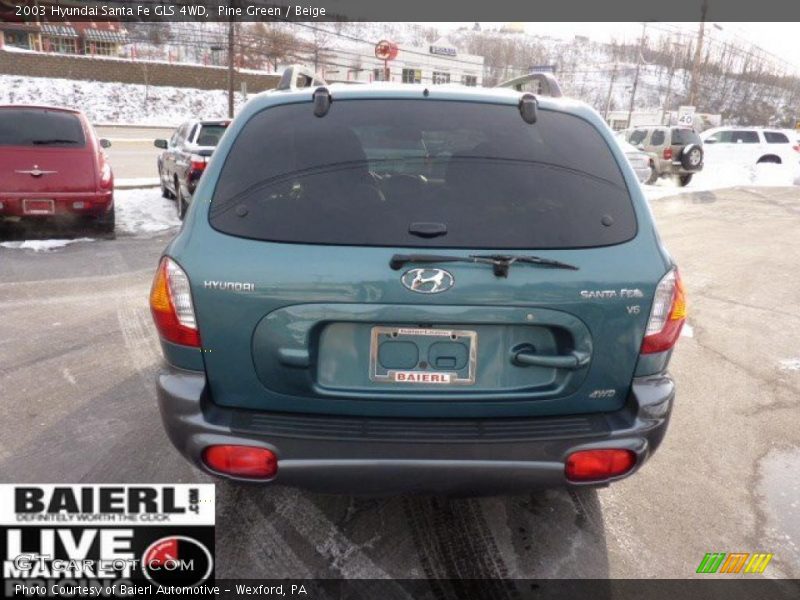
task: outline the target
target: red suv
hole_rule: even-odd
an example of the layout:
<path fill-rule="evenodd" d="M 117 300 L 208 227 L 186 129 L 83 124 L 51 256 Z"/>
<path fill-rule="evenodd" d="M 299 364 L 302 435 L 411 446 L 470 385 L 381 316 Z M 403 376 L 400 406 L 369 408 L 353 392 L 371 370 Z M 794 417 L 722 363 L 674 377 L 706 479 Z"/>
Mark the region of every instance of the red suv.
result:
<path fill-rule="evenodd" d="M 102 232 L 110 234 L 114 231 L 113 173 L 102 149 L 110 146 L 110 141 L 98 139 L 86 116 L 79 111 L 52 107 L 13 105 L 0 105 L 0 221 L 28 221 L 49 219 L 55 222 L 79 224 L 89 222 Z"/>

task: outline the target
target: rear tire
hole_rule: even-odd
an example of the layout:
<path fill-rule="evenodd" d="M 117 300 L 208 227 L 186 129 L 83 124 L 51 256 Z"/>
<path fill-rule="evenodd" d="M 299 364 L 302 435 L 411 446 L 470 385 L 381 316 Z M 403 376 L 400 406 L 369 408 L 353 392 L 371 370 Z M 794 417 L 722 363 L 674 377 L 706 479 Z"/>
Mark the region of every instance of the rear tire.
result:
<path fill-rule="evenodd" d="M 679 183 L 680 186 L 683 187 L 687 186 L 691 181 L 693 177 L 693 174 L 683 174 L 685 175 L 680 175 L 678 179 Z"/>
<path fill-rule="evenodd" d="M 103 237 L 111 238 L 115 238 L 115 207 L 112 206 L 111 210 L 103 216 L 98 218 L 95 224 L 96 230 L 105 236 Z"/>
<path fill-rule="evenodd" d="M 659 175 L 657 171 L 654 166 L 650 166 L 650 175 L 645 182 L 645 184 L 650 185 L 652 185 L 656 183 L 659 178 Z"/>
<path fill-rule="evenodd" d="M 172 199 L 173 195 L 165 185 L 164 182 L 161 168 L 159 165 L 159 178 L 161 193 L 162 197 L 168 199 Z"/>
<path fill-rule="evenodd" d="M 757 162 L 757 164 L 762 164 L 766 163 L 771 164 L 780 164 L 782 163 L 781 159 L 777 156 L 773 155 L 767 155 L 761 157 Z"/>
<path fill-rule="evenodd" d="M 176 184 L 176 196 L 175 200 L 176 204 L 178 218 L 182 221 L 184 218 L 186 212 L 187 206 L 185 202 L 181 188 L 180 184 Z"/>

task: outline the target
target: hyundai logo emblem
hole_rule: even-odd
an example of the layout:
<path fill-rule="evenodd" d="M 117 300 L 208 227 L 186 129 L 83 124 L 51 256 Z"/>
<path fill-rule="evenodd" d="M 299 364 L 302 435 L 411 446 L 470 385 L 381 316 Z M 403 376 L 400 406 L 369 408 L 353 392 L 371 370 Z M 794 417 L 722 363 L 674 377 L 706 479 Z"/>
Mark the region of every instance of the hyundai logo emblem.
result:
<path fill-rule="evenodd" d="M 431 294 L 439 293 L 449 290 L 454 284 L 454 276 L 449 272 L 442 269 L 435 269 L 415 268 L 407 271 L 402 275 L 401 280 L 402 284 L 408 289 L 414 292 L 420 293 Z"/>

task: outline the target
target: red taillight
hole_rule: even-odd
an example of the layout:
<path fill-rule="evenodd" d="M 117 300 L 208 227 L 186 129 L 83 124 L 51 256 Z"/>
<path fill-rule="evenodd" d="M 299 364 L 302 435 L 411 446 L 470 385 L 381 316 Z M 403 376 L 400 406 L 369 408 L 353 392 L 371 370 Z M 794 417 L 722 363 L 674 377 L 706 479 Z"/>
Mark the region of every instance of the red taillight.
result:
<path fill-rule="evenodd" d="M 277 458 L 273 452 L 264 448 L 235 445 L 213 445 L 205 448 L 202 455 L 203 461 L 208 467 L 217 472 L 238 477 L 256 479 L 269 479 L 274 477 L 277 472 L 278 464 Z"/>
<path fill-rule="evenodd" d="M 671 160 L 673 156 L 673 152 L 671 147 L 668 147 L 664 149 L 663 154 L 663 158 L 666 160 Z"/>
<path fill-rule="evenodd" d="M 636 456 L 633 451 L 622 449 L 598 449 L 596 450 L 587 450 L 575 452 L 568 457 L 565 467 L 566 478 L 570 481 L 576 482 L 599 481 L 622 475 L 628 472 L 635 466 Z"/>
<path fill-rule="evenodd" d="M 206 168 L 207 162 L 207 157 L 199 155 L 193 154 L 190 158 L 190 170 L 197 172 L 202 172 Z"/>
<path fill-rule="evenodd" d="M 195 347 L 201 347 L 201 342 L 195 318 L 188 278 L 183 270 L 173 261 L 167 257 L 163 257 L 157 270 L 150 293 L 150 302 L 151 312 L 160 336 L 167 341 L 177 344 Z"/>
<path fill-rule="evenodd" d="M 673 347 L 679 336 L 687 314 L 686 294 L 677 267 L 668 272 L 657 286 L 651 311 L 641 349 L 641 354 L 646 354 L 667 351 Z"/>
<path fill-rule="evenodd" d="M 800 153 L 800 144 L 797 144 L 793 146 L 793 148 L 796 152 Z"/>

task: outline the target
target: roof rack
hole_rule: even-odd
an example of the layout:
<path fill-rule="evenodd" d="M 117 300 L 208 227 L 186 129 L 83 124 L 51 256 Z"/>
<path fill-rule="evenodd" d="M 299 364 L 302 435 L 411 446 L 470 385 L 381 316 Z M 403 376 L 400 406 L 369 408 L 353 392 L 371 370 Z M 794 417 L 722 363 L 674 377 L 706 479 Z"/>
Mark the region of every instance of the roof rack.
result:
<path fill-rule="evenodd" d="M 285 69 L 275 90 L 288 90 L 293 91 L 310 87 L 327 85 L 326 81 L 312 70 L 301 65 L 291 65 Z"/>
<path fill-rule="evenodd" d="M 540 96 L 560 97 L 563 95 L 558 81 L 553 74 L 546 72 L 534 72 L 508 80 L 497 85 L 498 88 L 510 88 L 519 91 L 532 92 Z"/>

